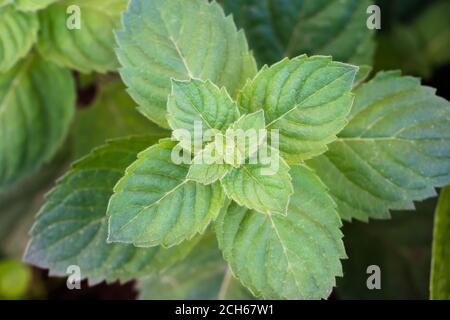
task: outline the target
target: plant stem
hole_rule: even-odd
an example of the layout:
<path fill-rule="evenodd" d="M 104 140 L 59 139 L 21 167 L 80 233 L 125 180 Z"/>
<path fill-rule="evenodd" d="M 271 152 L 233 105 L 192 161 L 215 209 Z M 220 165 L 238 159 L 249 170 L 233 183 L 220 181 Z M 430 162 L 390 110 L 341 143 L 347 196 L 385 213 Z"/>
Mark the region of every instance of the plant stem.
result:
<path fill-rule="evenodd" d="M 231 280 L 232 275 L 230 269 L 228 265 L 227 265 L 222 283 L 218 294 L 218 300 L 224 300 Z"/>

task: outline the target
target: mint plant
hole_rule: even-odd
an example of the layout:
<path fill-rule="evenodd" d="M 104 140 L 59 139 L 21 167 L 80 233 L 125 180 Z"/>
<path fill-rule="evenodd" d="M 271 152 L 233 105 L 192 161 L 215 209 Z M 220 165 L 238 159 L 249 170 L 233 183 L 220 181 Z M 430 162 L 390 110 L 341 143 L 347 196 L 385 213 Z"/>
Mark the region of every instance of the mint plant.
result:
<path fill-rule="evenodd" d="M 66 276 L 68 266 L 77 265 L 90 284 L 138 279 L 142 298 L 220 298 L 315 299 L 327 298 L 343 273 L 341 260 L 347 258 L 341 230 L 343 221 L 389 218 L 391 210 L 414 209 L 414 203 L 436 195 L 435 188 L 450 184 L 450 103 L 436 95 L 434 89 L 420 85 L 420 80 L 390 70 L 369 76 L 375 42 L 365 23 L 368 1 L 274 1 L 274 5 L 265 7 L 263 1 L 151 0 L 123 0 L 81 1 L 77 3 L 84 15 L 82 30 L 67 29 L 61 11 L 73 3 L 63 0 L 38 3 L 17 0 L 0 3 L 0 23 L 24 27 L 8 45 L 8 33 L 0 33 L 2 43 L 7 43 L 0 52 L 0 186 L 8 186 L 50 160 L 67 135 L 74 112 L 75 89 L 69 68 L 81 72 L 104 72 L 116 69 L 149 126 L 130 109 L 130 101 L 116 93 L 122 85 L 116 81 L 103 86 L 94 106 L 79 117 L 75 127 L 80 145 L 90 144 L 89 130 L 100 131 L 100 124 L 90 121 L 94 117 L 115 125 L 105 129 L 103 139 L 116 136 L 77 161 L 57 183 L 36 217 L 24 261 L 49 270 L 52 276 Z M 246 135 L 240 144 L 234 132 L 258 132 L 254 139 Z M 163 281 L 164 277 L 177 280 L 175 287 Z M 116 28 L 114 45 L 112 29 Z"/>

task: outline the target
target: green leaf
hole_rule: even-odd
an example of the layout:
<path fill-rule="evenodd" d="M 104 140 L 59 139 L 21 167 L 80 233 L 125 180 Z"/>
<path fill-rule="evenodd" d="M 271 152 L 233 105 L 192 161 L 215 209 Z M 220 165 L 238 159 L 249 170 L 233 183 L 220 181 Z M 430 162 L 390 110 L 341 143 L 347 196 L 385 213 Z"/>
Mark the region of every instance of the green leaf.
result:
<path fill-rule="evenodd" d="M 253 112 L 261 108 L 264 110 L 267 130 L 279 130 L 280 152 L 288 163 L 298 163 L 306 159 L 319 155 L 327 150 L 326 145 L 336 139 L 336 135 L 346 124 L 346 117 L 350 110 L 353 99 L 351 91 L 354 78 L 357 71 L 357 67 L 333 61 L 330 57 L 317 56 L 309 57 L 302 55 L 291 60 L 286 59 L 270 67 L 265 66 L 252 81 L 247 83 L 239 96 L 239 105 L 246 112 Z"/>
<path fill-rule="evenodd" d="M 304 53 L 311 55 L 315 54 L 332 55 L 336 60 L 358 64 L 367 64 L 372 65 L 372 60 L 375 44 L 373 40 L 375 32 L 367 28 L 366 21 L 369 16 L 366 12 L 367 8 L 373 2 L 369 0 L 230 0 L 220 0 L 227 13 L 233 13 L 237 25 L 245 30 L 250 46 L 255 52 L 258 61 L 261 65 L 274 63 L 285 57 L 291 58 Z"/>
<path fill-rule="evenodd" d="M 196 141 L 194 141 L 195 129 L 196 123 L 203 132 L 210 129 L 223 132 L 239 117 L 239 111 L 236 104 L 230 97 L 225 88 L 220 89 L 210 81 L 205 81 L 193 79 L 189 81 L 180 81 L 172 80 L 172 91 L 168 98 L 167 109 L 167 118 L 169 125 L 173 130 L 182 129 L 190 133 L 191 137 L 191 141 L 186 141 L 180 140 L 185 147 L 195 146 Z"/>
<path fill-rule="evenodd" d="M 23 57 L 28 53 L 35 42 L 37 38 L 37 32 L 39 28 L 38 17 L 33 13 L 29 13 L 16 11 L 12 5 L 8 5 L 0 8 L 0 73 L 4 73 L 12 67 Z"/>
<path fill-rule="evenodd" d="M 429 62 L 434 66 L 439 66 L 450 62 L 450 54 L 448 49 L 450 45 L 450 22 L 447 14 L 450 10 L 450 3 L 447 1 L 439 1 L 435 3 L 422 13 L 414 24 L 416 35 L 421 41 L 421 54 L 426 57 Z"/>
<path fill-rule="evenodd" d="M 423 45 L 418 38 L 415 29 L 404 26 L 395 25 L 390 33 L 382 34 L 378 37 L 378 42 L 375 60 L 375 70 L 383 70 L 400 69 L 406 74 L 410 74 L 419 75 L 423 77 L 429 77 L 432 72 L 431 65 L 422 51 Z"/>
<path fill-rule="evenodd" d="M 0 75 L 0 189 L 16 181 L 27 174 L 35 170 L 43 164 L 51 159 L 64 140 L 74 113 L 75 96 L 73 80 L 69 71 L 60 68 L 50 63 L 42 61 L 39 57 L 33 55 L 6 73 Z"/>
<path fill-rule="evenodd" d="M 31 240 L 25 254 L 25 261 L 42 268 L 50 269 L 50 275 L 66 276 L 67 267 L 71 265 L 79 265 L 82 277 L 87 278 L 91 284 L 103 281 L 127 280 L 134 277 L 161 270 L 186 255 L 196 243 L 197 239 L 191 241 L 170 249 L 159 247 L 144 249 L 136 248 L 130 245 L 110 244 L 106 242 L 108 230 L 106 211 L 109 199 L 112 194 L 115 183 L 119 180 L 127 166 L 135 160 L 138 152 L 156 140 L 153 136 L 126 138 L 113 141 L 95 150 L 91 154 L 74 164 L 72 169 L 59 181 L 53 190 L 48 196 L 47 202 L 38 215 L 34 226 L 31 232 Z"/>
<path fill-rule="evenodd" d="M 410 77 L 402 77 L 399 72 L 377 73 L 376 78 L 357 88 L 355 102 L 349 118 L 349 123 L 329 149 L 327 153 L 308 162 L 328 187 L 337 204 L 341 217 L 347 220 L 354 218 L 366 221 L 370 218 L 389 218 L 389 209 L 400 210 L 414 209 L 413 201 L 419 201 L 436 195 L 434 188 L 450 184 L 450 102 L 435 95 L 435 90 L 421 85 L 418 79 Z"/>
<path fill-rule="evenodd" d="M 80 13 L 80 29 L 68 29 L 67 24 L 77 17 L 72 13 L 66 13 L 69 6 L 74 5 L 73 1 L 69 0 L 65 0 L 54 3 L 45 10 L 39 12 L 39 17 L 41 26 L 40 35 L 38 46 L 39 51 L 43 57 L 59 65 L 68 67 L 86 73 L 94 71 L 102 73 L 116 69 L 118 65 L 114 50 L 115 45 L 113 33 L 113 29 L 120 25 L 120 14 L 126 9 L 128 0 L 78 0 L 75 5 L 79 7 Z"/>
<path fill-rule="evenodd" d="M 230 171 L 221 179 L 221 183 L 228 197 L 236 202 L 240 205 L 269 215 L 274 214 L 286 215 L 291 195 L 294 191 L 289 171 L 289 167 L 283 159 L 278 154 L 274 149 L 272 153 L 267 160 L 271 160 L 268 163 L 244 164 L 238 168 L 234 168 Z"/>
<path fill-rule="evenodd" d="M 450 219 L 450 187 L 442 188 L 437 208 L 435 213 L 434 234 L 432 254 L 432 261 L 430 287 L 430 298 L 434 300 L 450 300 L 450 255 L 449 251 Z"/>
<path fill-rule="evenodd" d="M 336 276 L 342 276 L 342 270 L 340 260 L 345 257 L 345 253 L 340 230 L 341 222 L 335 208 L 334 203 L 327 193 L 326 189 L 319 179 L 311 170 L 304 166 L 294 166 L 291 170 L 295 191 L 291 199 L 287 216 L 262 214 L 237 205 L 233 202 L 228 210 L 221 213 L 215 224 L 220 247 L 223 251 L 225 260 L 229 262 L 233 274 L 248 288 L 257 296 L 261 296 L 268 299 L 316 299 L 328 297 L 334 285 Z"/>
<path fill-rule="evenodd" d="M 40 10 L 45 8 L 49 5 L 55 2 L 60 1 L 58 0 L 10 0 L 15 6 L 18 10 L 27 11 L 35 11 Z"/>
<path fill-rule="evenodd" d="M 189 179 L 206 185 L 211 184 L 222 178 L 230 169 L 230 165 L 224 163 L 223 159 L 221 155 L 217 153 L 214 142 L 206 145 L 204 149 L 195 156 L 192 162 L 187 175 L 187 179 Z"/>
<path fill-rule="evenodd" d="M 108 207 L 109 223 L 109 232 L 108 241 L 115 242 L 132 243 L 137 246 L 150 246 L 161 245 L 169 247 L 188 239 L 193 238 L 196 234 L 204 232 L 209 223 L 215 219 L 223 205 L 225 196 L 219 184 L 217 183 L 207 186 L 199 184 L 186 178 L 189 167 L 183 164 L 175 164 L 172 160 L 172 150 L 176 143 L 166 139 L 140 153 L 137 160 L 127 169 L 125 175 L 116 185 Z"/>
<path fill-rule="evenodd" d="M 154 274 L 139 280 L 138 284 L 139 294 L 139 299 L 143 300 L 164 299 L 176 299 L 180 300 L 201 299 L 243 299 L 248 300 L 253 298 L 249 292 L 230 274 L 226 272 L 226 265 L 218 248 L 214 234 L 210 231 L 184 260 L 174 265 L 160 274 Z"/>
<path fill-rule="evenodd" d="M 248 50 L 244 32 L 237 31 L 231 17 L 225 17 L 221 7 L 215 2 L 209 3 L 205 0 L 155 0 L 151 1 L 131 0 L 128 11 L 123 15 L 124 30 L 117 32 L 118 48 L 117 53 L 122 67 L 120 71 L 122 78 L 129 88 L 129 92 L 138 104 L 142 113 L 161 126 L 167 127 L 166 112 L 166 103 L 171 87 L 170 79 L 185 80 L 192 78 L 210 80 L 220 87 L 224 86 L 233 97 L 246 81 L 256 73 L 256 64 L 252 55 Z"/>
<path fill-rule="evenodd" d="M 73 132 L 74 152 L 77 157 L 83 156 L 90 152 L 93 148 L 102 144 L 108 139 L 117 138 L 129 135 L 134 135 L 145 134 L 162 137 L 170 135 L 169 132 L 158 127 L 150 122 L 136 110 L 134 101 L 129 96 L 126 92 L 123 84 L 119 81 L 110 81 L 105 83 L 100 84 L 99 91 L 93 103 L 88 108 L 79 110 L 76 116 L 75 124 Z"/>

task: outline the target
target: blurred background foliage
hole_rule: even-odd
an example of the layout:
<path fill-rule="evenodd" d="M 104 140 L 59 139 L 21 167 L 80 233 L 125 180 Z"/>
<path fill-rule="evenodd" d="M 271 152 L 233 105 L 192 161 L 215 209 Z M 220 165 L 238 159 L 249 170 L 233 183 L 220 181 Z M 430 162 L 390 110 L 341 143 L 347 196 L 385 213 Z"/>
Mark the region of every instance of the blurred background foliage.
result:
<path fill-rule="evenodd" d="M 115 298 L 129 299 L 140 298 L 214 299 L 219 298 L 247 299 L 252 297 L 228 272 L 214 241 L 204 241 L 190 255 L 188 259 L 172 267 L 162 276 L 158 274 L 126 284 L 102 284 L 89 288 L 84 281 L 81 290 L 68 291 L 64 279 L 49 278 L 44 270 L 39 270 L 20 263 L 28 238 L 28 232 L 33 222 L 33 218 L 43 203 L 45 195 L 71 163 L 108 139 L 131 134 L 152 133 L 164 136 L 168 133 L 154 125 L 136 111 L 134 102 L 128 95 L 123 84 L 115 73 L 104 74 L 72 72 L 76 79 L 77 97 L 77 111 L 68 138 L 53 160 L 38 171 L 0 193 L 0 299 L 37 299 L 54 298 L 58 299 Z M 344 223 L 345 244 L 349 259 L 344 261 L 344 278 L 339 278 L 332 299 L 427 299 L 429 295 L 429 284 L 433 222 L 436 199 L 417 204 L 417 212 L 392 212 L 392 220 Z M 406 74 L 423 77 L 424 83 L 437 88 L 437 94 L 450 100 L 450 1 L 444 0 L 427 1 L 419 0 L 377 0 L 377 4 L 381 7 L 382 29 L 376 32 L 373 65 L 375 71 L 386 69 L 400 69 Z M 373 264 L 380 265 L 382 290 L 367 290 L 366 283 L 367 276 L 366 267 Z M 283 50 L 263 50 L 258 57 L 259 62 L 276 61 Z M 266 31 L 254 30 L 242 21 L 238 13 L 234 18 L 258 39 Z M 246 1 L 223 0 L 226 10 L 240 10 L 232 7 Z M 293 55 L 313 49 L 301 46 L 293 49 Z M 60 53 L 51 52 L 56 58 Z M 84 64 L 79 71 L 86 71 Z M 364 63 L 369 65 L 367 56 Z M 52 48 L 43 48 L 47 52 Z"/>

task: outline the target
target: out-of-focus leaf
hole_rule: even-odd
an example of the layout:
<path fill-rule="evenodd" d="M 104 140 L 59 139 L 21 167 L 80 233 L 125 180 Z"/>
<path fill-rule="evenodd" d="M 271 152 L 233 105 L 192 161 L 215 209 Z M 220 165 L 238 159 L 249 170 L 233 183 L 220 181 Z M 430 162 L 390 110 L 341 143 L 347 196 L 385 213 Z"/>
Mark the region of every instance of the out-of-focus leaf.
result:
<path fill-rule="evenodd" d="M 75 159 L 83 156 L 99 145 L 103 144 L 106 140 L 131 135 L 145 134 L 162 137 L 170 135 L 167 131 L 158 127 L 142 115 L 136 110 L 134 101 L 128 95 L 123 84 L 119 81 L 113 81 L 100 84 L 99 92 L 92 105 L 85 109 L 78 110 L 73 131 L 73 136 Z"/>
<path fill-rule="evenodd" d="M 4 7 L 0 7 L 0 73 L 4 73 L 13 66 L 23 57 L 27 54 L 36 40 L 39 26 L 38 19 L 35 13 L 29 13 L 17 11 L 12 5 L 9 5 Z"/>
<path fill-rule="evenodd" d="M 63 148 L 49 164 L 43 166 L 39 171 L 15 185 L 0 194 L 0 249 L 5 256 L 21 258 L 29 238 L 28 232 L 33 222 L 35 214 L 45 201 L 44 196 L 53 185 L 55 180 L 66 168 L 71 159 L 71 152 L 70 148 Z"/>
<path fill-rule="evenodd" d="M 8 5 L 13 1 L 11 0 L 0 0 L 0 8 L 4 6 Z"/>
<path fill-rule="evenodd" d="M 0 189 L 12 184 L 28 174 L 34 171 L 52 158 L 65 139 L 75 110 L 75 96 L 74 83 L 70 72 L 51 63 L 44 61 L 36 55 L 32 55 L 6 73 L 0 75 Z"/>
<path fill-rule="evenodd" d="M 344 277 L 337 280 L 336 294 L 338 299 L 428 299 L 428 292 L 429 272 L 433 217 L 434 199 L 417 204 L 417 212 L 396 212 L 390 221 L 372 221 L 368 224 L 360 222 L 345 223 L 343 230 L 345 235 L 344 241 L 349 259 L 343 261 Z M 368 290 L 367 285 L 367 280 L 370 275 L 366 273 L 369 265 L 376 265 L 380 267 L 381 275 L 381 290 Z"/>
<path fill-rule="evenodd" d="M 396 25 L 389 34 L 381 34 L 378 38 L 378 44 L 375 61 L 375 69 L 378 70 L 401 69 L 405 74 L 413 74 L 428 77 L 432 71 L 431 66 L 427 58 L 422 52 L 422 45 L 418 39 L 414 29 L 399 25 Z"/>
<path fill-rule="evenodd" d="M 415 23 L 416 32 L 419 39 L 422 39 L 421 52 L 429 61 L 434 66 L 438 66 L 450 62 L 450 18 L 449 20 L 450 5 L 450 1 L 440 1 L 433 5 L 420 16 Z"/>
<path fill-rule="evenodd" d="M 18 10 L 29 11 L 34 11 L 42 9 L 55 2 L 60 0 L 8 0 L 13 3 Z"/>
<path fill-rule="evenodd" d="M 442 189 L 437 207 L 435 212 L 434 235 L 432 253 L 432 264 L 430 286 L 430 293 L 431 299 L 437 300 L 435 299 L 450 300 L 450 187 Z"/>
<path fill-rule="evenodd" d="M 450 62 L 450 21 L 448 17 L 448 12 L 450 12 L 450 2 L 446 1 L 438 1 L 427 9 L 410 24 L 397 24 L 393 26 L 390 33 L 380 35 L 376 55 L 376 69 L 396 69 L 401 68 L 405 73 L 422 76 L 427 78 L 431 76 L 433 69 Z"/>
<path fill-rule="evenodd" d="M 366 23 L 368 16 L 366 9 L 372 2 L 369 0 L 231 0 L 220 0 L 227 13 L 232 13 L 238 26 L 245 30 L 250 46 L 254 51 L 260 65 L 274 63 L 285 57 L 291 58 L 304 53 L 312 55 L 316 54 L 331 55 L 338 61 L 348 62 L 356 64 L 367 64 L 372 65 L 372 57 L 375 45 L 373 39 L 374 31 L 367 28 Z"/>
<path fill-rule="evenodd" d="M 25 298 L 28 289 L 31 283 L 32 274 L 30 268 L 20 262 L 13 260 L 2 260 L 0 263 L 0 299 L 7 299 L 9 300 Z"/>
<path fill-rule="evenodd" d="M 71 0 L 63 0 L 54 3 L 45 10 L 39 11 L 40 28 L 38 48 L 43 57 L 59 65 L 68 67 L 85 73 L 93 71 L 104 73 L 115 69 L 119 66 L 114 52 L 115 43 L 112 31 L 120 25 L 120 14 L 127 8 L 128 0 L 79 0 L 75 2 Z M 71 5 L 77 6 L 79 10 L 80 29 L 71 29 L 66 25 L 78 17 L 75 12 L 66 13 Z"/>
<path fill-rule="evenodd" d="M 391 27 L 392 23 L 403 22 L 407 22 L 415 18 L 418 14 L 422 13 L 424 9 L 431 3 L 436 0 L 427 1 L 419 0 L 377 0 L 376 4 L 380 6 L 382 15 L 382 28 L 383 30 Z"/>

